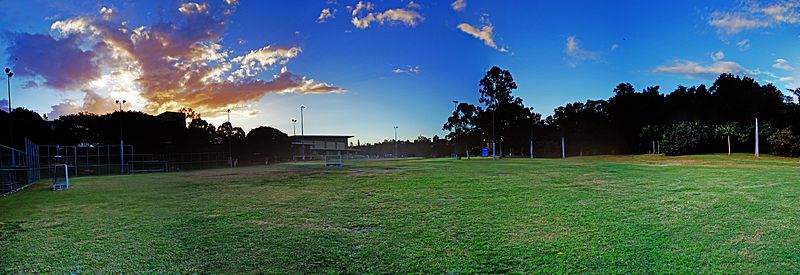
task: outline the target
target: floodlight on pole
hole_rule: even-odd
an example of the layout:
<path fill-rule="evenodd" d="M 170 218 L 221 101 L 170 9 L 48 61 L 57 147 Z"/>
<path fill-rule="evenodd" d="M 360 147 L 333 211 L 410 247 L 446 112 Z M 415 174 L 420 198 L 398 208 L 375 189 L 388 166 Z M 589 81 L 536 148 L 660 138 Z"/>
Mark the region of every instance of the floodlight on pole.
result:
<path fill-rule="evenodd" d="M 13 122 L 12 111 L 11 95 L 10 82 L 11 77 L 14 75 L 10 68 L 5 68 L 5 73 L 7 77 L 7 84 L 8 100 L 7 105 L 8 103 L 9 121 L 9 138 L 10 136 L 9 144 L 13 149 L 14 147 Z M 12 166 L 16 165 L 15 154 L 11 153 L 11 158 Z"/>
<path fill-rule="evenodd" d="M 124 163 L 125 165 L 124 158 L 124 151 L 123 130 L 123 122 L 122 118 L 123 112 L 123 107 L 122 105 L 126 103 L 126 100 L 115 100 L 115 103 L 119 105 L 119 110 L 120 114 L 119 114 L 120 136 L 120 173 L 124 175 Z"/>
<path fill-rule="evenodd" d="M 301 118 L 300 123 L 301 121 L 301 139 L 300 144 L 301 148 L 302 160 L 305 160 L 305 154 L 304 135 L 304 119 L 303 112 L 306 107 L 303 105 L 301 105 L 300 108 Z"/>
<path fill-rule="evenodd" d="M 394 157 L 397 158 L 398 156 L 398 147 L 397 132 L 398 126 L 394 126 L 394 131 L 395 135 L 394 142 L 395 148 Z"/>
<path fill-rule="evenodd" d="M 291 119 L 291 121 L 293 124 L 293 136 L 296 136 L 296 124 L 297 120 L 295 119 Z"/>

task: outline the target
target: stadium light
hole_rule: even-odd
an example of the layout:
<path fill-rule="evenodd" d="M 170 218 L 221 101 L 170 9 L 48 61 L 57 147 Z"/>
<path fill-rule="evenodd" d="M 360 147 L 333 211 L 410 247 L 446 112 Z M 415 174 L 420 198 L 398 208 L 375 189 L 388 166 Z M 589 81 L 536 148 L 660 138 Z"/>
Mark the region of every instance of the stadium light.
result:
<path fill-rule="evenodd" d="M 301 121 L 301 143 L 300 141 L 301 148 L 302 160 L 305 160 L 305 145 L 303 144 L 304 142 L 304 120 L 303 111 L 306 107 L 303 105 L 301 105 L 300 108 L 301 118 L 300 123 Z"/>
<path fill-rule="evenodd" d="M 295 119 L 291 119 L 291 120 L 293 124 L 293 136 L 296 136 L 296 124 L 297 120 Z"/>
<path fill-rule="evenodd" d="M 5 68 L 5 73 L 7 76 L 7 82 L 8 100 L 7 105 L 8 103 L 9 121 L 9 135 L 10 139 L 9 142 L 10 147 L 14 148 L 13 122 L 12 112 L 10 82 L 11 77 L 14 75 L 10 68 Z M 15 154 L 11 153 L 11 158 L 12 166 L 16 165 Z"/>
<path fill-rule="evenodd" d="M 124 151 L 123 130 L 123 122 L 122 117 L 123 113 L 123 109 L 122 105 L 126 103 L 126 100 L 115 100 L 115 103 L 119 105 L 119 109 L 120 115 L 119 114 L 120 136 L 120 168 L 121 174 L 124 174 Z"/>
<path fill-rule="evenodd" d="M 398 149 L 397 132 L 398 126 L 394 126 L 395 138 L 394 138 L 395 148 L 394 157 L 397 158 L 398 156 Z"/>

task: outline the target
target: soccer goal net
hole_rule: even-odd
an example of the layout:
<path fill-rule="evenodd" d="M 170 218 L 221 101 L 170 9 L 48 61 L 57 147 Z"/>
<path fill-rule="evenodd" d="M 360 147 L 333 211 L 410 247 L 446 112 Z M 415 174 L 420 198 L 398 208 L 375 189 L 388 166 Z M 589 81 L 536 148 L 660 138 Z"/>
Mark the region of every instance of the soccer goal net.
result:
<path fill-rule="evenodd" d="M 342 156 L 340 155 L 326 155 L 325 158 L 325 165 L 328 166 L 342 166 L 344 165 Z"/>
<path fill-rule="evenodd" d="M 128 173 L 146 173 L 163 172 L 167 172 L 167 162 L 158 160 L 152 160 L 150 161 L 127 161 L 127 167 Z"/>
<path fill-rule="evenodd" d="M 67 164 L 58 164 L 53 166 L 53 183 L 52 188 L 54 191 L 65 190 L 69 189 L 69 170 Z"/>

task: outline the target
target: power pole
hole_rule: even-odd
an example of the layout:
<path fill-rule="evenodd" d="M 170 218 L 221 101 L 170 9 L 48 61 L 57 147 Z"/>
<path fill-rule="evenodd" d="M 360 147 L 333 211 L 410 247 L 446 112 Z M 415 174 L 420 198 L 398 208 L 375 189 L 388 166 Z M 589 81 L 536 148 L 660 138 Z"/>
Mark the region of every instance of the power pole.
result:
<path fill-rule="evenodd" d="M 564 136 L 562 136 L 561 143 L 561 149 L 562 155 L 562 159 L 565 159 L 565 141 Z"/>

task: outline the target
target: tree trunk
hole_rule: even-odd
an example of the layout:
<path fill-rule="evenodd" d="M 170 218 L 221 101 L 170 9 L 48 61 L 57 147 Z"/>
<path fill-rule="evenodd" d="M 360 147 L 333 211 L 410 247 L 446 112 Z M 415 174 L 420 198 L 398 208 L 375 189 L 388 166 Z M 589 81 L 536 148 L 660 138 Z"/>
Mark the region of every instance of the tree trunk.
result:
<path fill-rule="evenodd" d="M 730 135 L 727 135 L 727 139 L 728 153 L 729 157 L 731 154 L 731 150 Z"/>

